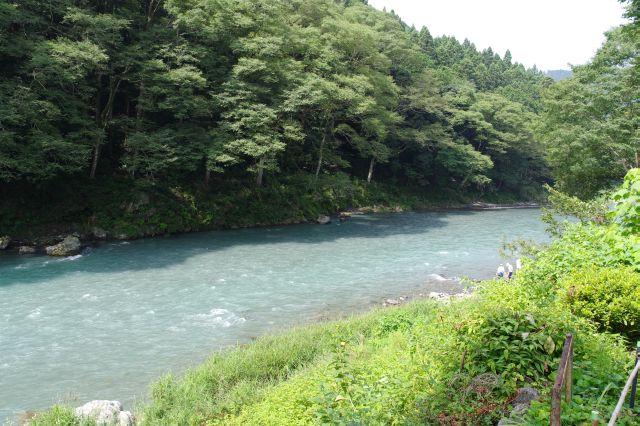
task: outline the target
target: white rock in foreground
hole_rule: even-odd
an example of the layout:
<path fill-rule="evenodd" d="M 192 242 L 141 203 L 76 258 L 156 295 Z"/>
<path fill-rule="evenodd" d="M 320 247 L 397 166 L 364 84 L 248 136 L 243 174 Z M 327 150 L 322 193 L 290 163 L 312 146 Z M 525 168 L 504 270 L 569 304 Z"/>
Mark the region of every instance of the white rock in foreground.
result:
<path fill-rule="evenodd" d="M 465 292 L 459 293 L 453 293 L 455 294 L 446 293 L 430 292 L 428 296 L 430 299 L 435 300 L 439 302 L 447 303 L 451 300 L 455 298 L 456 299 L 471 297 L 471 293 Z"/>
<path fill-rule="evenodd" d="M 122 411 L 122 405 L 119 401 L 99 400 L 95 400 L 75 409 L 75 416 L 83 418 L 93 418 L 98 426 L 114 425 L 117 426 L 133 426 L 134 424 L 132 414 L 128 411 Z"/>

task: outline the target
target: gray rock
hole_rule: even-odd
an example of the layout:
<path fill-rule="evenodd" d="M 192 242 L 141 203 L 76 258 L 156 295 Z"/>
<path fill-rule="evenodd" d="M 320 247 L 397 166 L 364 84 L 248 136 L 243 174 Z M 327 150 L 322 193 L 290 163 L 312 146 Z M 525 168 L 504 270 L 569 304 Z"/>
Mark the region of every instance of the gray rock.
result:
<path fill-rule="evenodd" d="M 66 256 L 73 255 L 78 253 L 81 247 L 81 243 L 78 237 L 74 236 L 67 236 L 63 241 L 55 245 L 46 247 L 46 251 L 47 255 L 52 256 Z"/>
<path fill-rule="evenodd" d="M 116 234 L 115 237 L 118 240 L 127 240 L 131 238 L 126 234 L 124 233 L 118 233 L 120 234 Z"/>
<path fill-rule="evenodd" d="M 30 254 L 34 254 L 36 251 L 35 247 L 29 246 L 20 246 L 18 252 L 19 254 L 23 255 Z"/>
<path fill-rule="evenodd" d="M 498 422 L 497 426 L 512 426 L 517 425 L 521 423 L 516 420 L 508 418 L 503 418 Z"/>
<path fill-rule="evenodd" d="M 525 387 L 518 389 L 516 397 L 512 402 L 513 408 L 510 413 L 509 417 L 501 419 L 497 426 L 505 426 L 522 424 L 524 416 L 530 407 L 531 401 L 539 400 L 540 396 L 538 391 L 529 387 Z"/>
<path fill-rule="evenodd" d="M 540 396 L 538 390 L 528 387 L 524 387 L 519 389 L 518 389 L 516 397 L 512 403 L 516 406 L 519 404 L 530 404 L 530 402 L 535 400 L 539 400 Z"/>
<path fill-rule="evenodd" d="M 103 229 L 99 227 L 93 227 L 92 230 L 92 234 L 96 239 L 103 240 L 107 238 L 107 232 Z"/>
<path fill-rule="evenodd" d="M 320 224 L 328 224 L 331 222 L 331 218 L 328 216 L 324 215 L 320 215 L 316 220 L 317 223 Z"/>
<path fill-rule="evenodd" d="M 122 405 L 119 401 L 95 400 L 75 409 L 75 416 L 82 418 L 93 418 L 98 426 L 114 425 L 117 426 L 133 426 L 134 423 L 132 414 L 128 411 L 122 411 Z"/>
<path fill-rule="evenodd" d="M 511 412 L 513 417 L 514 416 L 523 416 L 530 407 L 530 403 L 520 403 L 515 405 Z"/>
<path fill-rule="evenodd" d="M 400 305 L 401 302 L 395 299 L 386 299 L 383 304 L 383 305 L 388 306 L 393 306 Z"/>
<path fill-rule="evenodd" d="M 432 299 L 439 301 L 448 301 L 451 296 L 451 295 L 447 293 L 431 292 L 430 292 L 428 296 L 431 300 Z"/>
<path fill-rule="evenodd" d="M 0 238 L 0 250 L 2 250 L 6 249 L 9 245 L 11 241 L 11 238 L 8 236 L 3 236 L 1 237 Z"/>

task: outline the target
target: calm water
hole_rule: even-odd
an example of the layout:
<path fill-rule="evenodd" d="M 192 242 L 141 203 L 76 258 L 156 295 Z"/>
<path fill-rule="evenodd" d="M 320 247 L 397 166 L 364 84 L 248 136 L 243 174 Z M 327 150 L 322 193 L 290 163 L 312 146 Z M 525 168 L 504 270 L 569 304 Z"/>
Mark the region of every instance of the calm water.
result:
<path fill-rule="evenodd" d="M 179 372 L 202 361 L 211 351 L 332 312 L 361 309 L 390 296 L 459 288 L 459 284 L 437 276 L 490 278 L 501 261 L 497 252 L 502 240 L 518 238 L 545 240 L 539 209 L 358 216 L 342 224 L 293 226 L 193 234 L 169 238 L 105 244 L 80 256 L 58 259 L 41 256 L 0 256 L 0 422 L 27 409 L 39 409 L 61 401 L 77 405 L 93 399 L 117 399 L 125 402 L 127 408 L 146 395 L 149 383 L 168 370 Z"/>

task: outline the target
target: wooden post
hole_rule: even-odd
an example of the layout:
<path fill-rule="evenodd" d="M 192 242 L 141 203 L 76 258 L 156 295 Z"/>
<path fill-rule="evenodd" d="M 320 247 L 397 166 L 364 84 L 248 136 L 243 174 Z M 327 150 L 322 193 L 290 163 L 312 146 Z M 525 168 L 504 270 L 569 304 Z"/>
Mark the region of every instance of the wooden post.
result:
<path fill-rule="evenodd" d="M 565 397 L 567 402 L 571 402 L 571 398 L 572 364 L 573 334 L 567 334 L 564 345 L 556 378 L 552 391 L 551 398 L 551 426 L 561 426 L 561 414 L 562 392 L 563 384 L 567 378 L 567 389 Z"/>
<path fill-rule="evenodd" d="M 569 347 L 570 345 L 569 352 L 567 363 L 565 377 L 565 401 L 570 404 L 572 400 L 572 375 L 573 353 L 573 340 L 571 336 Z M 566 339 L 569 340 L 569 335 Z"/>

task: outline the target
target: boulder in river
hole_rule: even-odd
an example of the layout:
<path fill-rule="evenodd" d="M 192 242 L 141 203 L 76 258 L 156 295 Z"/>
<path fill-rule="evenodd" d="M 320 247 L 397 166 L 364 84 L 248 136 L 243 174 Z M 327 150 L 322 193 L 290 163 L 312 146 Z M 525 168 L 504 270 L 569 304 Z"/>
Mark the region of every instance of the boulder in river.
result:
<path fill-rule="evenodd" d="M 122 410 L 122 405 L 119 401 L 99 400 L 95 400 L 75 409 L 75 415 L 78 417 L 88 419 L 94 419 L 98 426 L 114 425 L 117 426 L 133 426 L 134 422 L 131 412 Z"/>
<path fill-rule="evenodd" d="M 36 251 L 35 247 L 29 246 L 20 246 L 18 252 L 19 254 L 23 255 L 30 254 L 34 254 Z"/>
<path fill-rule="evenodd" d="M 328 224 L 331 222 L 331 218 L 329 216 L 325 215 L 320 215 L 316 220 L 317 223 L 320 224 L 325 225 L 323 224 Z"/>
<path fill-rule="evenodd" d="M 52 256 L 67 256 L 76 254 L 80 251 L 81 243 L 78 237 L 70 235 L 66 237 L 63 241 L 55 245 L 46 247 L 46 251 L 47 255 Z"/>
<path fill-rule="evenodd" d="M 3 236 L 1 237 L 0 238 L 0 250 L 2 250 L 6 249 L 9 245 L 11 241 L 11 238 L 8 236 Z"/>

